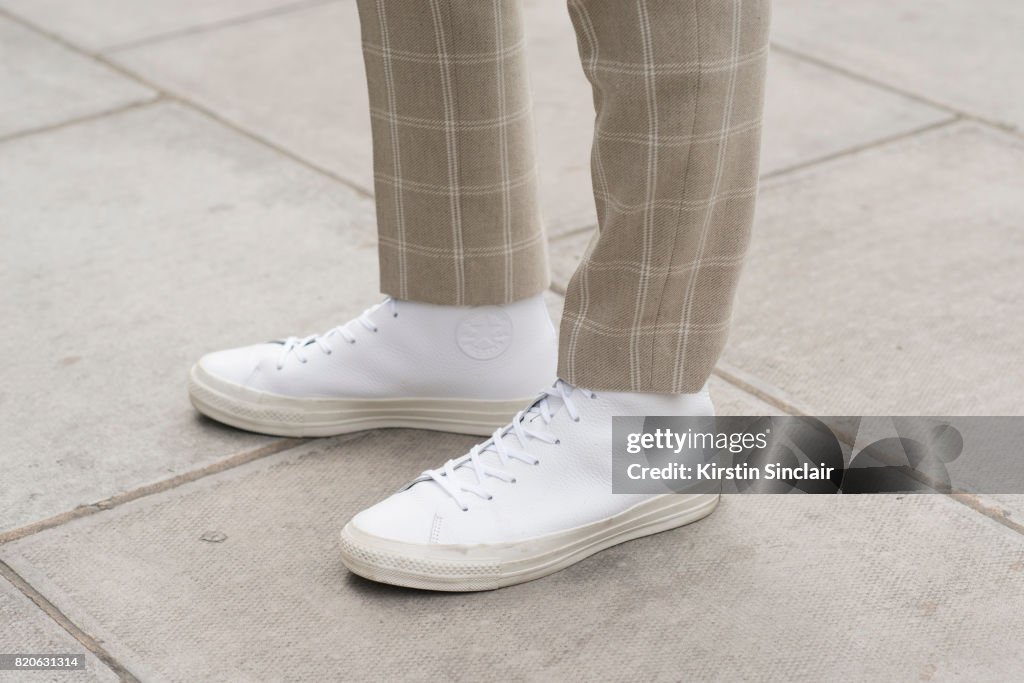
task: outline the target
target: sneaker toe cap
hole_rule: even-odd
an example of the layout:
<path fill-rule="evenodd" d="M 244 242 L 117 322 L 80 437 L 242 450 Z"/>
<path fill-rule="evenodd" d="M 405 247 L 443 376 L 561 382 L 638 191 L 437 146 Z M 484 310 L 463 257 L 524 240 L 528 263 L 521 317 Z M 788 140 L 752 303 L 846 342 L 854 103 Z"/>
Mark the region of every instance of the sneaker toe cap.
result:
<path fill-rule="evenodd" d="M 350 523 L 363 533 L 386 540 L 412 544 L 430 544 L 432 533 L 439 521 L 435 506 L 421 496 L 417 486 L 398 493 L 357 514 Z"/>
<path fill-rule="evenodd" d="M 259 345 L 213 352 L 202 356 L 198 363 L 202 370 L 211 375 L 225 381 L 244 386 L 261 364 L 275 348 L 279 351 L 281 347 L 271 344 Z"/>

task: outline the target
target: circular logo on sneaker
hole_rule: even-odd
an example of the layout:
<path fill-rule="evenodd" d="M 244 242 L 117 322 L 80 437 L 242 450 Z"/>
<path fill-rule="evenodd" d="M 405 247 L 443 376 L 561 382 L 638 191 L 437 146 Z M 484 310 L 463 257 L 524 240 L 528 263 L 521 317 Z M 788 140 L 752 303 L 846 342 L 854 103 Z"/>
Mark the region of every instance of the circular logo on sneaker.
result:
<path fill-rule="evenodd" d="M 459 347 L 469 357 L 480 360 L 487 360 L 495 358 L 502 354 L 510 345 L 513 335 L 512 321 L 507 313 L 496 307 L 481 307 L 474 310 L 461 321 L 456 330 L 456 340 Z"/>

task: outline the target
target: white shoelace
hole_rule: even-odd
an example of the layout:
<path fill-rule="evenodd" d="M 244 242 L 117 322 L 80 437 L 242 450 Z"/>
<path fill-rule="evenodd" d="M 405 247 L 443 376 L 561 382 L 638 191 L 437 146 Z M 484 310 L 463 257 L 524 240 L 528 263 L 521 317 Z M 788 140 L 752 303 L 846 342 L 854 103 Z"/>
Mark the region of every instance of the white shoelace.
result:
<path fill-rule="evenodd" d="M 348 328 L 355 323 L 359 323 L 366 329 L 372 332 L 378 332 L 378 327 L 369 316 L 382 306 L 387 305 L 393 317 L 398 318 L 396 299 L 389 297 L 382 302 L 366 310 L 356 318 L 336 327 L 320 335 L 313 335 L 302 338 L 296 337 L 289 337 L 281 342 L 283 346 L 276 366 L 278 370 L 282 370 L 289 356 L 293 355 L 303 364 L 309 361 L 305 351 L 306 347 L 315 344 L 324 354 L 329 355 L 333 354 L 333 349 L 328 342 L 332 336 L 340 336 L 347 344 L 356 344 L 356 338 Z"/>
<path fill-rule="evenodd" d="M 539 398 L 528 409 L 518 412 L 510 424 L 495 431 L 490 439 L 472 448 L 468 454 L 456 460 L 450 460 L 441 468 L 425 471 L 416 482 L 432 481 L 438 484 L 456 503 L 464 512 L 469 510 L 462 493 L 475 495 L 484 500 L 492 500 L 493 494 L 488 490 L 485 479 L 490 477 L 506 483 L 516 483 L 516 476 L 506 469 L 513 459 L 532 465 L 540 465 L 540 460 L 526 450 L 529 446 L 528 441 L 534 439 L 549 444 L 560 444 L 558 437 L 549 431 L 535 428 L 536 423 L 550 424 L 558 407 L 552 408 L 548 398 L 558 397 L 571 419 L 578 422 L 580 415 L 571 397 L 574 392 L 580 392 L 589 398 L 595 398 L 595 393 L 574 386 L 558 379 L 552 387 L 544 390 Z M 476 482 L 461 480 L 455 476 L 458 468 L 469 468 L 475 476 Z M 498 466 L 485 463 L 482 456 L 489 453 L 497 454 Z M 511 447 L 507 442 L 513 436 L 518 442 L 518 447 Z"/>

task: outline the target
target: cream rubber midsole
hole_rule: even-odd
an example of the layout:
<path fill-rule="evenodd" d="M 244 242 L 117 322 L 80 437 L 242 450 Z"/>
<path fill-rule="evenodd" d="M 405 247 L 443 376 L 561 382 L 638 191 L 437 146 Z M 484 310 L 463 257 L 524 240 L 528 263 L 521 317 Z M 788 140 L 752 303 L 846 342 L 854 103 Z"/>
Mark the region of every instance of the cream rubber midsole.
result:
<path fill-rule="evenodd" d="M 657 496 L 609 518 L 568 530 L 512 543 L 469 545 L 411 544 L 372 536 L 348 523 L 341 532 L 341 553 L 344 564 L 353 572 L 371 580 L 414 588 L 444 591 L 469 591 L 488 590 L 525 582 L 551 574 L 613 545 L 695 522 L 711 514 L 719 502 L 720 494 L 673 494 Z"/>
<path fill-rule="evenodd" d="M 533 397 L 502 400 L 447 399 L 429 398 L 371 399 L 296 398 L 251 389 L 222 380 L 195 365 L 190 372 L 188 383 L 190 399 L 197 410 L 213 419 L 238 428 L 261 433 L 293 437 L 329 436 L 376 428 L 401 427 L 445 431 L 485 436 L 509 422 L 516 412 L 528 406 Z"/>

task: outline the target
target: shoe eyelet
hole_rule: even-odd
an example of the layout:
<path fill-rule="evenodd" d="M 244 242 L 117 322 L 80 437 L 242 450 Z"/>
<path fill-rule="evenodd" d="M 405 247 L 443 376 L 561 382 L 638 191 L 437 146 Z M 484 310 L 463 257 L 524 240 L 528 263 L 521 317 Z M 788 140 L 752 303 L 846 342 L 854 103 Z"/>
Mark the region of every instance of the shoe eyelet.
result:
<path fill-rule="evenodd" d="M 304 364 L 308 363 L 308 359 L 303 359 L 300 361 L 303 365 Z"/>
<path fill-rule="evenodd" d="M 281 365 L 277 365 L 276 368 L 277 371 L 281 371 L 283 370 L 283 366 Z"/>
<path fill-rule="evenodd" d="M 332 355 L 333 351 L 334 350 L 329 350 L 325 352 L 327 356 Z"/>
<path fill-rule="evenodd" d="M 354 340 L 352 340 L 348 342 L 351 346 L 352 345 L 356 344 L 356 340 L 352 339 Z"/>
<path fill-rule="evenodd" d="M 580 422 L 581 418 L 579 417 L 575 417 L 577 418 L 573 418 L 573 422 L 577 422 L 576 423 Z"/>
<path fill-rule="evenodd" d="M 398 317 L 398 313 L 397 312 L 393 314 L 393 318 L 397 318 Z"/>
<path fill-rule="evenodd" d="M 555 445 L 559 445 L 561 444 L 561 440 L 556 438 Z"/>
<path fill-rule="evenodd" d="M 516 484 L 518 480 L 517 478 L 513 478 L 510 482 L 512 484 Z"/>
<path fill-rule="evenodd" d="M 487 500 L 489 501 L 494 499 L 494 497 L 495 496 L 491 495 L 485 500 Z"/>
<path fill-rule="evenodd" d="M 468 507 L 464 507 L 460 509 L 462 510 L 460 511 L 464 512 L 468 512 L 469 510 L 469 508 Z"/>
<path fill-rule="evenodd" d="M 533 464 L 535 466 L 539 466 L 541 464 L 540 460 L 536 460 Z"/>

